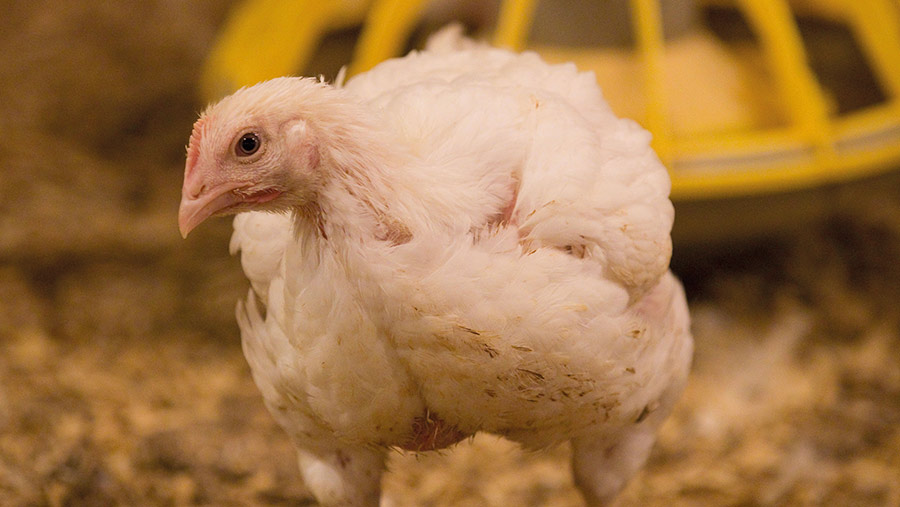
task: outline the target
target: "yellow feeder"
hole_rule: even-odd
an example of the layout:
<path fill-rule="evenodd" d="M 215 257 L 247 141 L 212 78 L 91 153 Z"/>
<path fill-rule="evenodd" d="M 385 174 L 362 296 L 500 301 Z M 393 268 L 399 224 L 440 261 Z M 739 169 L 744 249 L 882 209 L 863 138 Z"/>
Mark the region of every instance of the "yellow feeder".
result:
<path fill-rule="evenodd" d="M 611 106 L 621 115 L 637 118 L 654 136 L 654 147 L 671 172 L 675 205 L 710 213 L 707 203 L 782 195 L 887 172 L 900 167 L 900 0 L 704 0 L 701 4 L 730 8 L 741 14 L 755 35 L 759 46 L 749 66 L 741 60 L 743 54 L 724 47 L 705 29 L 671 41 L 664 38 L 661 0 L 628 0 L 634 48 L 554 47 L 528 43 L 532 22 L 540 23 L 535 0 L 502 0 L 492 43 L 516 49 L 535 49 L 551 61 L 572 60 L 581 68 L 594 70 Z M 340 28 L 362 26 L 349 73 L 358 73 L 403 51 L 427 4 L 421 0 L 246 0 L 237 7 L 226 24 L 204 68 L 203 92 L 212 99 L 238 87 L 273 77 L 301 72 L 323 33 Z M 848 27 L 882 90 L 884 101 L 840 114 L 812 70 L 795 15 L 814 15 Z"/>

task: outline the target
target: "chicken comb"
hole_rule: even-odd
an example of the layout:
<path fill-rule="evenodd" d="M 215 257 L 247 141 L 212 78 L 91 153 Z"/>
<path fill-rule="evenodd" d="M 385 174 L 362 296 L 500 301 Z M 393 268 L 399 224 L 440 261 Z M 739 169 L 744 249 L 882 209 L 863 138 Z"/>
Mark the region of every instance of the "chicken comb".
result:
<path fill-rule="evenodd" d="M 209 123 L 207 115 L 203 114 L 194 124 L 187 148 L 186 171 L 189 171 L 196 163 L 199 156 L 199 145 L 202 138 L 205 134 Z"/>

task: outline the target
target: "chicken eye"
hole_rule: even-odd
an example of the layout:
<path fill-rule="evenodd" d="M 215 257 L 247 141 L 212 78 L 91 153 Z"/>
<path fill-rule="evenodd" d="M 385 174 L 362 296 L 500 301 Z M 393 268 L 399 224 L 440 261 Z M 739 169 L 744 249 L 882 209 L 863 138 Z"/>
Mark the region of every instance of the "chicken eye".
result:
<path fill-rule="evenodd" d="M 253 154 L 258 151 L 261 143 L 259 137 L 253 133 L 248 133 L 241 136 L 235 147 L 236 154 L 239 156 L 248 156 Z"/>

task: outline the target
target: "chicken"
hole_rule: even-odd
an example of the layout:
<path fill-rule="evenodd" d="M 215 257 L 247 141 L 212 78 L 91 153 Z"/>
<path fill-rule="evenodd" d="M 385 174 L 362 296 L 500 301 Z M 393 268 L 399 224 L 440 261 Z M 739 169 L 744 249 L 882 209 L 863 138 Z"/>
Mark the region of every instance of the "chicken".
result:
<path fill-rule="evenodd" d="M 268 408 L 296 445 L 302 478 L 322 505 L 377 505 L 388 449 L 422 452 L 443 449 L 480 431 L 501 435 L 531 450 L 571 440 L 574 480 L 590 505 L 610 502 L 646 460 L 658 429 L 684 388 L 693 348 L 685 295 L 669 268 L 673 214 L 668 175 L 649 145 L 650 135 L 633 122 L 613 116 L 591 74 L 579 73 L 572 64 L 547 65 L 534 53 L 517 54 L 442 35 L 426 50 L 388 61 L 340 86 L 308 78 L 279 78 L 240 90 L 207 109 L 196 122 L 189 144 L 178 220 L 183 236 L 211 215 L 236 214 L 231 250 L 238 253 L 252 289 L 236 309 L 244 352 Z"/>

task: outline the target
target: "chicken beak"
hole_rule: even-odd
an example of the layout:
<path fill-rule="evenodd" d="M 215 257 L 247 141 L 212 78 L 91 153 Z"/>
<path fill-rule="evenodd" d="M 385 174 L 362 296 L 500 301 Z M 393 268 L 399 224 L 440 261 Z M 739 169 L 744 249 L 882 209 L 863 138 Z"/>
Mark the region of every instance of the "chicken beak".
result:
<path fill-rule="evenodd" d="M 184 239 L 197 226 L 211 216 L 217 213 L 243 201 L 244 200 L 232 191 L 241 186 L 237 184 L 225 184 L 209 189 L 204 188 L 198 193 L 190 192 L 187 185 L 183 188 L 178 217 L 179 229 Z"/>

